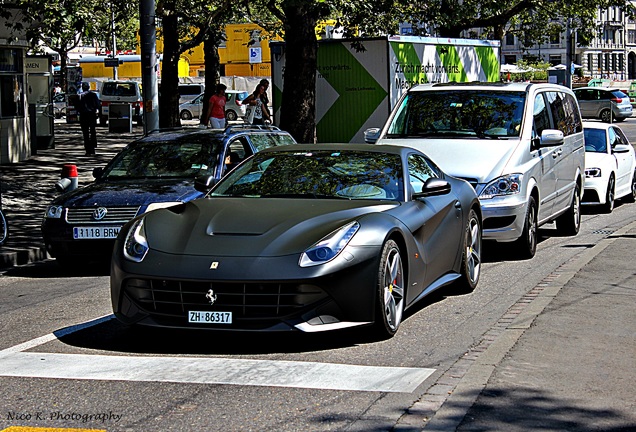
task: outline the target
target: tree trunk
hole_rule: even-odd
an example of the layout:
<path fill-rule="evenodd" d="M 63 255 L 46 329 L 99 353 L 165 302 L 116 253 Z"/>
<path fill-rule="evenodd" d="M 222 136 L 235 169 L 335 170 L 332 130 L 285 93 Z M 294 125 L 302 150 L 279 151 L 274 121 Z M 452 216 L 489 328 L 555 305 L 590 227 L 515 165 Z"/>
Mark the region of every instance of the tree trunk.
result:
<path fill-rule="evenodd" d="M 164 47 L 161 74 L 161 91 L 159 97 L 159 128 L 169 128 L 181 126 L 179 115 L 179 98 L 178 87 L 179 83 L 178 70 L 178 66 L 180 55 L 179 47 L 178 26 L 176 15 L 170 14 L 162 18 Z"/>
<path fill-rule="evenodd" d="M 315 143 L 315 95 L 318 47 L 315 32 L 317 21 L 315 14 L 297 5 L 283 7 L 286 16 L 285 35 L 285 78 L 281 102 L 281 111 L 280 128 L 287 131 L 300 143 Z"/>

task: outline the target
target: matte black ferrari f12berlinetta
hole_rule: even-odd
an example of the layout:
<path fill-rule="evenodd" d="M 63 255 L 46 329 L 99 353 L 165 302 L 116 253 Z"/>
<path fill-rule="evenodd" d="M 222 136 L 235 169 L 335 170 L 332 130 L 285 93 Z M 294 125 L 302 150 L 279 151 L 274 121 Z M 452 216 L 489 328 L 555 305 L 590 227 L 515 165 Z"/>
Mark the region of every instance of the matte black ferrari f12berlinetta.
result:
<path fill-rule="evenodd" d="M 265 150 L 246 160 L 213 187 L 204 198 L 147 213 L 126 224 L 117 238 L 112 261 L 111 291 L 114 314 L 123 323 L 167 327 L 230 330 L 315 332 L 367 325 L 371 326 L 379 337 L 390 337 L 398 330 L 405 310 L 436 289 L 450 284 L 464 291 L 472 291 L 478 283 L 481 264 L 481 213 L 475 191 L 467 182 L 446 175 L 422 153 L 412 148 L 361 144 L 318 144 L 289 146 Z"/>

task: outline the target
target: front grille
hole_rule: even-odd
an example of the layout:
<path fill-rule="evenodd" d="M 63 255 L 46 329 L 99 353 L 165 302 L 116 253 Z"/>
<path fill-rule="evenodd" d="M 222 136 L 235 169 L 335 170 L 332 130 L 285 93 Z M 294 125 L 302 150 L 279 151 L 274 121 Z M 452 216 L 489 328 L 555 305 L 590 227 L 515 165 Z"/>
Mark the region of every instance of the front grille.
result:
<path fill-rule="evenodd" d="M 103 219 L 99 220 L 94 219 L 93 214 L 98 207 L 78 208 L 68 208 L 66 218 L 68 223 L 73 224 L 91 223 L 92 224 L 114 224 L 112 223 L 124 224 L 136 216 L 139 210 L 138 206 L 133 207 L 105 207 L 107 211 Z"/>
<path fill-rule="evenodd" d="M 183 317 L 186 312 L 191 310 L 202 311 L 217 311 L 232 312 L 236 319 L 245 318 L 274 319 L 293 315 L 326 298 L 327 294 L 317 286 L 306 284 L 282 283 L 255 283 L 209 282 L 139 279 L 128 279 L 123 286 L 125 291 L 138 307 L 151 314 L 158 314 L 166 316 Z M 206 297 L 208 293 L 215 296 L 216 300 L 212 306 Z"/>

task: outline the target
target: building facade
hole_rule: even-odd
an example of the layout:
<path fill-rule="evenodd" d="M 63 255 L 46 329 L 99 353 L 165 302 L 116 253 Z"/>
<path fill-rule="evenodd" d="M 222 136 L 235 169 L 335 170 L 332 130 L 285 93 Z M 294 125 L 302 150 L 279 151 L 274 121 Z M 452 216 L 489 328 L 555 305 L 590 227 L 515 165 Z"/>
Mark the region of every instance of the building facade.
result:
<path fill-rule="evenodd" d="M 583 77 L 594 78 L 604 78 L 616 81 L 636 80 L 636 22 L 627 15 L 621 8 L 613 6 L 605 9 L 598 9 L 595 27 L 597 31 L 593 40 L 587 41 L 577 35 L 576 31 L 572 31 L 572 41 L 573 51 L 572 60 L 580 70 L 578 74 Z M 507 34 L 502 42 L 502 63 L 513 64 L 520 60 L 536 60 L 550 63 L 554 66 L 567 63 L 567 34 L 564 32 L 559 35 L 552 36 L 547 44 L 537 44 L 529 49 L 523 49 L 523 45 L 519 39 L 511 34 Z"/>

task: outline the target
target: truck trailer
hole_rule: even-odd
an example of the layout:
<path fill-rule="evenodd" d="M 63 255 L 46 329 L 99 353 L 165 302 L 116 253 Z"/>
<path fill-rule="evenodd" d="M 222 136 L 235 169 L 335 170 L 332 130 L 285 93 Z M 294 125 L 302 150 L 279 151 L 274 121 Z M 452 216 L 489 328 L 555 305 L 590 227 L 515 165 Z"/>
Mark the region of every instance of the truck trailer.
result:
<path fill-rule="evenodd" d="M 316 93 L 316 133 L 318 142 L 364 142 L 364 132 L 367 128 L 384 123 L 402 94 L 412 86 L 424 83 L 481 81 L 486 82 L 500 82 L 500 41 L 402 36 L 383 37 L 351 40 L 343 39 L 326 39 L 318 41 Z M 270 42 L 272 70 L 274 119 L 278 119 L 284 78 L 285 42 Z"/>

